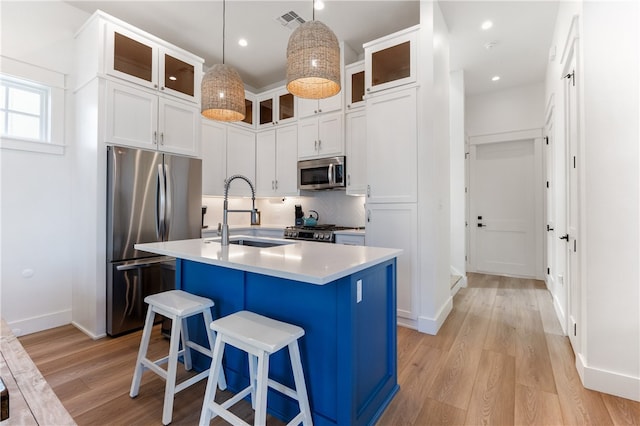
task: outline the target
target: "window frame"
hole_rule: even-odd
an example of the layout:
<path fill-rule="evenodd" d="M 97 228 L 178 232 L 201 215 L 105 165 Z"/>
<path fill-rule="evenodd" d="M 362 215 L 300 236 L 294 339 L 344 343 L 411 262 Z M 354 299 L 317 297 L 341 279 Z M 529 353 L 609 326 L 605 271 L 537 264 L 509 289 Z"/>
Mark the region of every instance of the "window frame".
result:
<path fill-rule="evenodd" d="M 4 128 L 0 130 L 0 134 L 4 138 L 30 141 L 34 142 L 49 143 L 51 134 L 50 129 L 51 116 L 50 112 L 51 98 L 51 88 L 42 84 L 2 74 L 0 74 L 0 86 L 5 87 L 5 100 L 4 104 L 0 105 L 0 114 L 4 115 Z M 38 138 L 33 138 L 25 137 L 8 133 L 9 116 L 19 116 L 34 117 L 39 120 Z M 39 96 L 39 109 L 37 114 L 12 109 L 9 105 L 10 91 L 15 89 L 26 92 L 30 92 Z"/>
<path fill-rule="evenodd" d="M 0 135 L 0 150 L 17 150 L 59 155 L 64 155 L 66 146 L 65 141 L 66 106 L 65 98 L 66 94 L 65 86 L 66 78 L 65 74 L 4 56 L 0 56 L 0 78 L 22 82 L 26 85 L 38 86 L 47 88 L 49 92 L 47 103 L 47 111 L 48 129 L 44 132 L 45 140 L 38 140 Z"/>

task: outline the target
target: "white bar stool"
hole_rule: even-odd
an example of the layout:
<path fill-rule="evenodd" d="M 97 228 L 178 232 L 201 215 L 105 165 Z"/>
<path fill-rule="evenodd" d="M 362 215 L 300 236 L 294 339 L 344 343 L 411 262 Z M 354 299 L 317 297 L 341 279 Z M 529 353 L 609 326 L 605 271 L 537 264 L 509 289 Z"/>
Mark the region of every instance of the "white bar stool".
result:
<path fill-rule="evenodd" d="M 208 325 L 212 322 L 211 308 L 215 304 L 210 299 L 198 296 L 179 290 L 172 290 L 147 296 L 144 300 L 149 305 L 129 396 L 133 398 L 138 395 L 141 379 L 144 371 L 149 370 L 157 374 L 166 381 L 162 421 L 164 425 L 171 424 L 174 395 L 179 392 L 207 377 L 209 373 L 208 369 L 176 385 L 178 356 L 183 355 L 183 363 L 187 371 L 192 369 L 190 348 L 212 358 L 212 351 L 194 342 L 189 340 L 187 324 L 186 319 L 197 314 L 202 314 L 206 329 L 210 348 L 214 348 L 215 334 Z M 169 355 L 154 361 L 146 357 L 156 312 L 172 320 Z M 217 382 L 221 390 L 227 389 L 224 374 L 219 374 Z M 168 362 L 167 370 L 159 366 Z M 182 349 L 179 348 L 182 341 Z"/>
<path fill-rule="evenodd" d="M 293 425 L 302 423 L 306 426 L 312 426 L 312 421 L 298 344 L 298 339 L 305 334 L 304 330 L 300 327 L 269 318 L 247 311 L 240 311 L 212 322 L 210 327 L 217 333 L 213 354 L 213 358 L 206 390 L 199 425 L 209 425 L 211 418 L 218 415 L 234 425 L 246 425 L 248 424 L 227 409 L 250 393 L 255 415 L 254 425 L 266 425 L 267 391 L 269 387 L 298 401 L 300 412 L 288 425 Z M 221 361 L 226 343 L 247 352 L 249 361 L 250 385 L 228 400 L 220 404 L 215 402 L 215 384 L 223 374 Z M 296 390 L 268 378 L 269 356 L 288 345 Z"/>

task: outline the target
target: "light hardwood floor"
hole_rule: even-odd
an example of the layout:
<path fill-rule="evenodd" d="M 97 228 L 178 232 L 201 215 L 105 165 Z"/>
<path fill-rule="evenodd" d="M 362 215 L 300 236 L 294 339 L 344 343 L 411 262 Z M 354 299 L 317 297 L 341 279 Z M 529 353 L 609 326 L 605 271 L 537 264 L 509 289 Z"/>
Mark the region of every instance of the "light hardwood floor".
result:
<path fill-rule="evenodd" d="M 460 290 L 454 298 L 453 310 L 436 336 L 426 335 L 403 327 L 398 328 L 398 377 L 401 388 L 380 420 L 378 425 L 533 425 L 640 425 L 640 403 L 584 389 L 577 374 L 572 350 L 554 314 L 550 295 L 540 281 L 475 274 L 468 274 L 468 287 Z M 20 338 L 21 342 L 64 405 L 79 425 L 127 424 L 146 425 L 161 424 L 164 382 L 147 372 L 143 378 L 139 396 L 132 400 L 128 394 L 140 336 L 139 332 L 114 339 L 108 338 L 92 341 L 70 325 Z M 204 381 L 176 395 L 172 425 L 197 424 L 204 391 Z M 166 350 L 168 342 L 157 332 L 150 349 L 159 354 Z M 244 403 L 236 412 L 250 423 L 253 419 L 249 404 Z M 268 418 L 268 425 L 283 425 L 278 419 Z M 216 418 L 211 424 L 225 424 Z"/>

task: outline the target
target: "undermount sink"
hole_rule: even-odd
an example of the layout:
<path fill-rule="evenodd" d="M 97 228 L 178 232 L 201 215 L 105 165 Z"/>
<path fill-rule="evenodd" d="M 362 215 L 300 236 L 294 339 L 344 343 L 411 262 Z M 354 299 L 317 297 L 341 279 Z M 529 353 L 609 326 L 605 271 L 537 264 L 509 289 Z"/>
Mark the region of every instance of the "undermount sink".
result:
<path fill-rule="evenodd" d="M 260 248 L 267 248 L 291 244 L 295 242 L 268 238 L 263 238 L 247 236 L 237 236 L 230 238 L 229 244 L 247 246 L 255 247 Z M 204 240 L 205 243 L 220 242 L 220 238 L 213 238 L 215 239 Z"/>

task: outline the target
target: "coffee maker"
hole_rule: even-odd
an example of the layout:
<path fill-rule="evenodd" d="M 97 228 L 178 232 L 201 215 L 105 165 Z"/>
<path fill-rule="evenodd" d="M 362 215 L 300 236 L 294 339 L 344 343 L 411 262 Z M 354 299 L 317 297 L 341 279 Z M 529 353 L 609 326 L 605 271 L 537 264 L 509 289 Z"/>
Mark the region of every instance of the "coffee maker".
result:
<path fill-rule="evenodd" d="M 295 205 L 295 226 L 302 226 L 303 224 L 304 213 L 302 210 L 301 205 Z"/>

